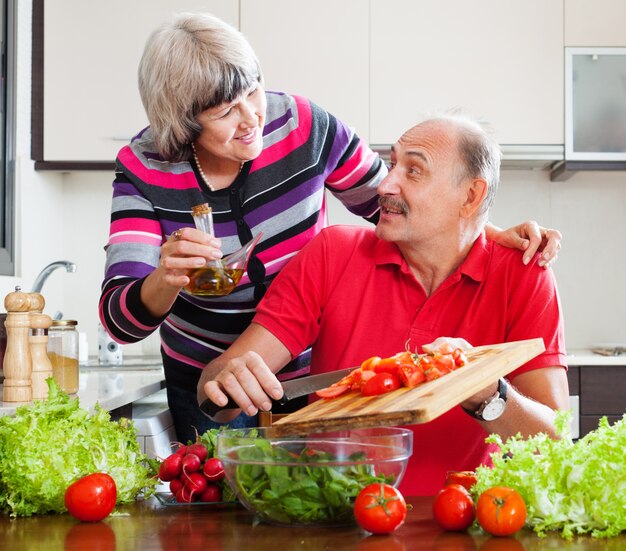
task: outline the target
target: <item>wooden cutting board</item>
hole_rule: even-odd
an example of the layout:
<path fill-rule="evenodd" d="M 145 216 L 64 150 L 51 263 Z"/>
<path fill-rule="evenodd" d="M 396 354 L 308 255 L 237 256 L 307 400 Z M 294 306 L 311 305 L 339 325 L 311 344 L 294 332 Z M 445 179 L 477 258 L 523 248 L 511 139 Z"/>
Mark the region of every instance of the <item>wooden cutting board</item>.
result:
<path fill-rule="evenodd" d="M 468 365 L 412 389 L 404 388 L 378 396 L 366 397 L 353 392 L 335 398 L 318 400 L 299 410 L 276 421 L 272 426 L 274 435 L 309 434 L 344 429 L 417 424 L 431 421 L 457 405 L 483 388 L 495 382 L 538 355 L 545 350 L 543 340 L 539 338 L 500 344 L 476 347 L 467 351 Z"/>

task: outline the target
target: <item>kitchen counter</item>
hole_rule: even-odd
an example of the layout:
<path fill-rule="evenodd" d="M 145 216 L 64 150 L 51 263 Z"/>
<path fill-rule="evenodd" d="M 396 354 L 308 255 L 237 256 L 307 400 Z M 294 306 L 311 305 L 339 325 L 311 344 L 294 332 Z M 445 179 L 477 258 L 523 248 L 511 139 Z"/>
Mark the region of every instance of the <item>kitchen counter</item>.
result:
<path fill-rule="evenodd" d="M 81 406 L 89 411 L 93 411 L 96 402 L 104 409 L 111 411 L 127 406 L 133 402 L 157 392 L 164 387 L 164 375 L 160 357 L 157 358 L 143 358 L 139 359 L 129 358 L 120 366 L 101 366 L 91 361 L 86 365 L 80 367 L 78 398 Z M 0 415 L 12 415 L 22 403 L 13 403 L 0 401 Z M 2 385 L 0 385 L 0 398 L 1 394 Z"/>
<path fill-rule="evenodd" d="M 0 515 L 0 532 L 12 551 L 30 551 L 34 549 L 44 549 L 52 551 L 97 549 L 101 551 L 130 550 L 159 551 L 184 549 L 188 551 L 202 550 L 239 551 L 243 549 L 258 551 L 274 551 L 278 549 L 307 551 L 328 550 L 355 551 L 418 551 L 422 550 L 475 551 L 515 551 L 548 549 L 597 550 L 626 549 L 626 533 L 607 540 L 581 536 L 570 543 L 554 533 L 542 539 L 529 530 L 521 530 L 515 537 L 495 538 L 481 534 L 443 532 L 431 517 L 432 497 L 415 497 L 406 499 L 411 506 L 405 524 L 390 536 L 371 536 L 356 526 L 328 528 L 279 527 L 255 522 L 254 516 L 238 505 L 185 505 L 163 506 L 154 498 L 118 508 L 117 513 L 98 523 L 80 523 L 67 514 L 37 516 L 15 519 Z"/>
<path fill-rule="evenodd" d="M 568 351 L 567 360 L 569 366 L 626 366 L 626 352 L 619 355 L 605 356 L 594 353 L 589 349 L 573 349 Z"/>

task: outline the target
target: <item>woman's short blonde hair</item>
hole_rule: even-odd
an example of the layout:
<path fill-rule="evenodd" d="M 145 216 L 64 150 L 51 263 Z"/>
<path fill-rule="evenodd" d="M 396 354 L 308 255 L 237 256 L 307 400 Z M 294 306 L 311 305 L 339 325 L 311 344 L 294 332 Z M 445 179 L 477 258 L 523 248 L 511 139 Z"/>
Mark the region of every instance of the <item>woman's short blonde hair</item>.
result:
<path fill-rule="evenodd" d="M 154 31 L 147 41 L 138 70 L 140 94 L 158 151 L 167 161 L 189 160 L 191 153 L 189 144 L 197 138 L 202 128 L 196 118 L 204 110 L 235 99 L 258 82 L 262 82 L 262 74 L 257 57 L 249 43 L 239 31 L 217 18 L 207 14 L 182 13 L 175 16 L 173 20 Z"/>

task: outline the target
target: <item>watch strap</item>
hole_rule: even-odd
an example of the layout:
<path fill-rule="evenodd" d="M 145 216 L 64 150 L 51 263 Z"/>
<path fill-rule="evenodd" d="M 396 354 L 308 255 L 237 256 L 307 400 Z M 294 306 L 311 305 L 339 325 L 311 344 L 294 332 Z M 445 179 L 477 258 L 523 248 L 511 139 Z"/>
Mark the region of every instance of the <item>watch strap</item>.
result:
<path fill-rule="evenodd" d="M 485 407 L 491 402 L 499 398 L 506 402 L 507 396 L 507 384 L 503 378 L 498 379 L 498 388 L 496 393 L 479 405 L 477 409 L 473 411 L 461 406 L 464 411 L 471 416 L 475 418 L 480 420 L 484 420 L 482 413 Z"/>

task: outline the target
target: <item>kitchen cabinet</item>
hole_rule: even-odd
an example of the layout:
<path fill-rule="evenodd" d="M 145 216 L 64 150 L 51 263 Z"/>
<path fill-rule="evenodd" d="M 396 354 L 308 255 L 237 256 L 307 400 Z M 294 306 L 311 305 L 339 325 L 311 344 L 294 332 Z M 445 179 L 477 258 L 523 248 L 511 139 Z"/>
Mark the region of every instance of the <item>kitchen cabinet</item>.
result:
<path fill-rule="evenodd" d="M 443 1 L 413 0 L 320 0 L 312 4 L 280 0 L 119 0 L 92 3 L 75 0 L 33 0 L 33 155 L 37 168 L 110 169 L 118 149 L 147 123 L 137 89 L 137 68 L 147 35 L 176 11 L 209 11 L 241 29 L 250 41 L 261 61 L 268 88 L 305 95 L 354 127 L 360 136 L 373 145 L 389 145 L 422 114 L 441 108 L 462 107 L 492 123 L 499 143 L 515 147 L 563 145 L 563 24 L 565 0 L 510 0 Z"/>
<path fill-rule="evenodd" d="M 610 423 L 620 420 L 626 411 L 626 366 L 580 366 L 580 430 L 581 436 L 596 428 L 601 417 L 606 415 Z"/>
<path fill-rule="evenodd" d="M 626 412 L 626 357 L 618 356 L 600 356 L 584 350 L 578 350 L 568 355 L 568 378 L 571 403 L 573 398 L 578 405 L 579 414 L 577 418 L 580 438 L 596 428 L 601 417 L 606 416 L 611 424 L 620 419 Z"/>
<path fill-rule="evenodd" d="M 80 0 L 34 0 L 33 8 L 33 158 L 41 164 L 36 168 L 55 168 L 41 162 L 92 161 L 112 163 L 121 147 L 147 124 L 137 85 L 137 69 L 146 40 L 154 28 L 170 19 L 173 13 L 184 11 L 208 11 L 238 26 L 239 4 L 236 0 L 109 0 L 105 2 L 87 2 Z"/>
<path fill-rule="evenodd" d="M 368 140 L 369 124 L 369 16 L 368 3 L 361 0 L 319 0 L 310 4 L 288 0 L 241 0 L 241 30 L 251 43 L 260 61 L 263 70 L 267 89 L 278 90 L 306 96 L 354 128 L 361 138 Z"/>
<path fill-rule="evenodd" d="M 565 0 L 564 11 L 565 46 L 572 47 L 626 47 L 626 27 L 618 22 L 626 21 L 626 3 L 622 0 L 595 0 L 591 2 L 587 0 Z"/>
<path fill-rule="evenodd" d="M 421 115 L 440 109 L 460 107 L 492 124 L 500 144 L 563 144 L 563 0 L 520 0 L 503 2 L 499 0 L 444 0 L 437 2 L 426 0 L 371 0 L 371 62 L 370 66 L 371 120 L 370 141 L 375 144 L 391 144 Z"/>

